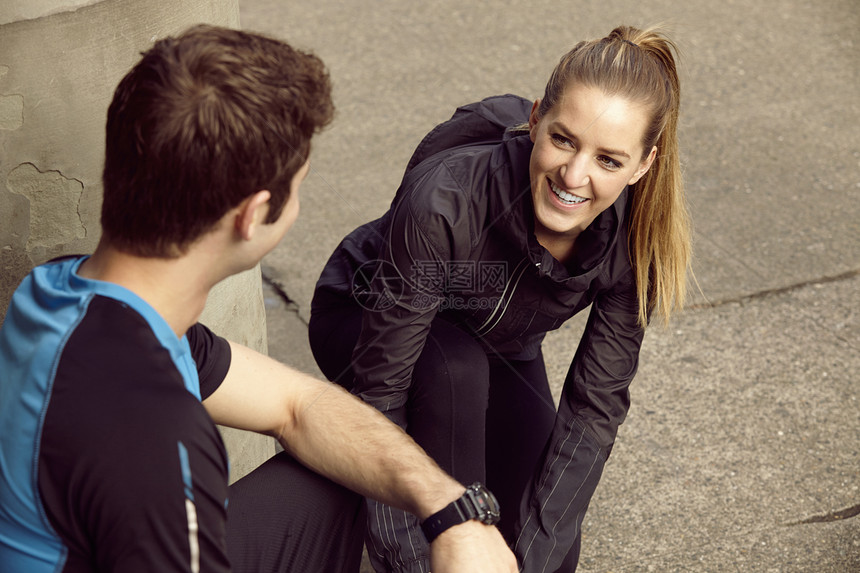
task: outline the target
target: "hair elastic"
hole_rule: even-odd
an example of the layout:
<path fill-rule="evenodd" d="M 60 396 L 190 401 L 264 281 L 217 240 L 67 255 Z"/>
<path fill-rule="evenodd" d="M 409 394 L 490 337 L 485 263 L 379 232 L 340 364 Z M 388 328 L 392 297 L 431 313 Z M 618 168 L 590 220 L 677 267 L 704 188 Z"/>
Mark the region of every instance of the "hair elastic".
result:
<path fill-rule="evenodd" d="M 638 48 L 639 46 L 639 45 L 633 42 L 626 39 L 622 39 L 623 42 L 630 44 L 630 45 Z"/>

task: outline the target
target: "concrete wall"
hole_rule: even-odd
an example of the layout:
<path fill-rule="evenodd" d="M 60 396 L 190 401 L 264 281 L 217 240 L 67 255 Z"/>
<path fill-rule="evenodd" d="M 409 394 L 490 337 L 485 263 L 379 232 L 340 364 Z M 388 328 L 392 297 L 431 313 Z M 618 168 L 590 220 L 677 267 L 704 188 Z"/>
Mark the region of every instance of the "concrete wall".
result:
<path fill-rule="evenodd" d="M 92 252 L 100 235 L 101 178 L 104 150 L 104 127 L 106 111 L 117 83 L 155 39 L 178 32 L 197 22 L 239 27 L 238 0 L 8 0 L 0 3 L 0 317 L 4 315 L 14 288 L 33 266 L 63 254 Z M 265 321 L 259 268 L 223 283 L 211 296 L 203 320 L 217 332 L 261 351 L 266 352 Z M 225 435 L 232 462 L 232 478 L 239 477 L 274 452 L 272 440 L 241 432 L 227 431 Z"/>

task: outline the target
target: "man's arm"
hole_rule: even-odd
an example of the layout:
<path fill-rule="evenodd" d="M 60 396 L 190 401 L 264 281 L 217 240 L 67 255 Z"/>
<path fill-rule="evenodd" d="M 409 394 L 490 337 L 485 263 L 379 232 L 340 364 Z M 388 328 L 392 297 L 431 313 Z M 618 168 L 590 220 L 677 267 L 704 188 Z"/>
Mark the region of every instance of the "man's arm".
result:
<path fill-rule="evenodd" d="M 231 342 L 232 361 L 226 378 L 215 392 L 203 402 L 216 423 L 275 436 L 287 451 L 310 468 L 340 484 L 361 494 L 406 510 L 423 520 L 462 495 L 465 488 L 439 468 L 408 435 L 372 407 L 365 404 L 336 385 L 318 380 L 240 345 Z M 472 520 L 443 532 L 431 546 L 431 559 L 434 571 L 516 571 L 515 559 L 496 528 Z"/>

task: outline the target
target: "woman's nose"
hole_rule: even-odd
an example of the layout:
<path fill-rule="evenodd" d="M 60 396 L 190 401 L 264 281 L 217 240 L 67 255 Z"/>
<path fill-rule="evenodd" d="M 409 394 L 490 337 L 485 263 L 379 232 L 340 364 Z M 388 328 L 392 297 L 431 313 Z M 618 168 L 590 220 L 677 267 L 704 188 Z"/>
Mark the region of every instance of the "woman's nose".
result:
<path fill-rule="evenodd" d="M 570 159 L 562 168 L 562 180 L 566 187 L 570 189 L 579 188 L 587 185 L 590 181 L 588 170 L 587 158 L 581 153 L 575 153 Z"/>

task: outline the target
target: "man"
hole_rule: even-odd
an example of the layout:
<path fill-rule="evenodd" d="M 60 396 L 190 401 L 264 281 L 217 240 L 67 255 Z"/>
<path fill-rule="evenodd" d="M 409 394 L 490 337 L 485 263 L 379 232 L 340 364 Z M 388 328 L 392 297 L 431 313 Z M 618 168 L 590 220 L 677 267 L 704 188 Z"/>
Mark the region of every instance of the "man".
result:
<path fill-rule="evenodd" d="M 276 245 L 298 215 L 298 187 L 307 173 L 311 136 L 330 121 L 332 109 L 328 79 L 321 61 L 275 40 L 232 30 L 197 26 L 178 38 L 159 41 L 120 83 L 108 113 L 101 240 L 93 256 L 63 258 L 34 269 L 13 296 L 0 336 L 0 571 L 229 571 L 233 560 L 236 570 L 334 571 L 358 569 L 364 523 L 362 494 L 405 509 L 423 519 L 459 508 L 465 488 L 441 471 L 405 434 L 372 409 L 346 393 L 217 336 L 197 322 L 211 288 L 226 277 L 252 267 Z M 441 533 L 432 544 L 434 571 L 515 571 L 515 560 L 495 528 L 469 516 L 459 519 L 427 519 Z M 226 453 L 213 422 L 276 436 L 286 450 L 231 487 L 228 501 Z M 475 515 L 490 523 L 493 518 L 478 510 Z"/>

